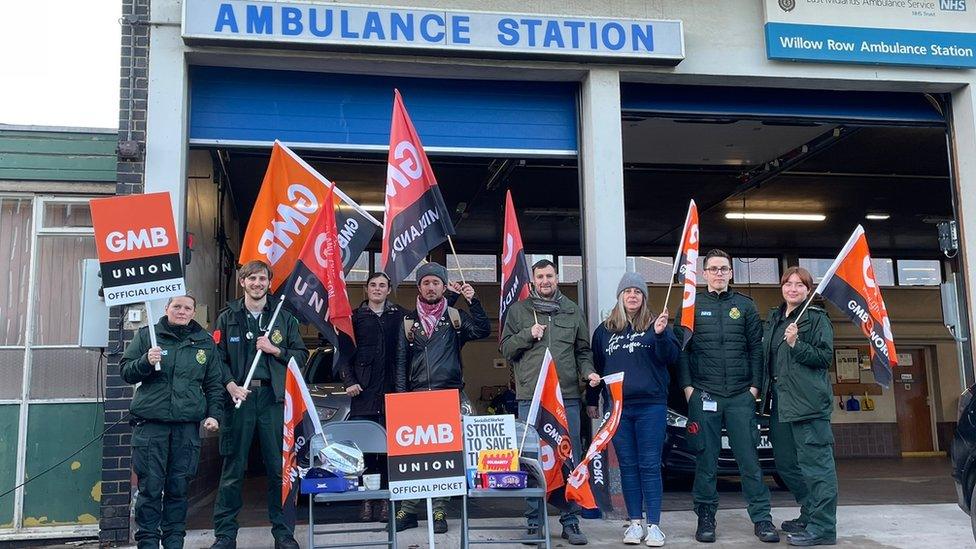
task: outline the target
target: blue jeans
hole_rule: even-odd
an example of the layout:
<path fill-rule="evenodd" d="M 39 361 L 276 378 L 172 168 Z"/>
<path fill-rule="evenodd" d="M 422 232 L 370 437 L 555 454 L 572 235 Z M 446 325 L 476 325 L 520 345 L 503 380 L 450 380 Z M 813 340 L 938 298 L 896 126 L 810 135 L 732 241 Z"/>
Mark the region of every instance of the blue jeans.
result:
<path fill-rule="evenodd" d="M 620 470 L 622 490 L 628 514 L 630 519 L 640 519 L 646 510 L 647 524 L 659 524 L 661 515 L 662 495 L 661 460 L 666 428 L 666 404 L 629 404 L 625 403 L 618 428 L 612 440 L 617 456 Z"/>
<path fill-rule="evenodd" d="M 570 439 L 572 443 L 574 462 L 578 462 L 582 457 L 580 432 L 581 426 L 581 410 L 580 399 L 574 399 L 564 398 L 564 406 L 567 416 Z M 560 523 L 564 526 L 579 524 L 579 513 L 581 509 L 576 502 L 566 502 L 557 497 L 552 503 L 561 510 Z M 528 509 L 525 515 L 529 527 L 538 527 L 540 523 L 539 514 L 540 505 L 538 499 L 528 499 L 527 504 Z M 518 400 L 518 416 L 522 419 L 526 418 L 531 404 L 531 400 Z"/>

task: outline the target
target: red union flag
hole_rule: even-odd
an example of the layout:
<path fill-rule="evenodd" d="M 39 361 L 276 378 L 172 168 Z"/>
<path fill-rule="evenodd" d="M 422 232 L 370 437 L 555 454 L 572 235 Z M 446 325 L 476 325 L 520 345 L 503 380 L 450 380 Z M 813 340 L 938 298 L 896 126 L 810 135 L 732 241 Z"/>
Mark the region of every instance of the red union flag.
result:
<path fill-rule="evenodd" d="M 889 317 L 874 272 L 867 242 L 862 226 L 858 225 L 849 239 L 813 293 L 822 295 L 847 314 L 855 325 L 859 326 L 869 341 L 872 369 L 876 382 L 887 388 L 892 380 L 892 366 L 897 366 L 897 357 Z"/>
<path fill-rule="evenodd" d="M 673 276 L 680 272 L 683 285 L 683 295 L 679 323 L 684 329 L 682 339 L 682 350 L 686 345 L 694 333 L 695 313 L 695 302 L 697 290 L 697 263 L 699 255 L 699 224 L 697 206 L 691 199 L 674 264 Z"/>
<path fill-rule="evenodd" d="M 384 228 L 381 259 L 382 268 L 395 286 L 409 274 L 431 250 L 442 243 L 455 232 L 435 177 L 416 131 L 409 117 L 399 92 L 395 91 L 387 175 Z"/>
<path fill-rule="evenodd" d="M 546 480 L 548 495 L 564 485 L 563 464 L 572 460 L 572 444 L 569 437 L 568 421 L 561 393 L 555 362 L 547 348 L 528 414 L 526 418 L 526 424 L 535 426 L 540 438 L 539 460 L 542 466 Z"/>
<path fill-rule="evenodd" d="M 289 361 L 286 373 L 283 415 L 282 478 L 281 500 L 283 513 L 287 524 L 295 524 L 297 498 L 300 483 L 299 474 L 299 464 L 305 466 L 308 462 L 313 439 L 318 438 L 317 449 L 324 443 L 324 435 L 312 400 L 296 361 L 292 357 Z"/>
<path fill-rule="evenodd" d="M 527 264 L 517 219 L 510 191 L 507 190 L 503 244 L 501 292 L 499 315 L 499 339 L 500 339 L 509 307 L 516 302 L 528 297 L 530 293 L 530 272 Z"/>
<path fill-rule="evenodd" d="M 622 385 L 625 373 L 621 372 L 603 378 L 611 396 L 612 404 L 610 415 L 593 438 L 583 459 L 572 472 L 568 478 L 565 495 L 568 501 L 575 501 L 585 508 L 594 509 L 598 507 L 591 485 L 588 465 L 591 460 L 605 448 L 613 437 L 619 425 L 623 406 L 623 396 Z"/>
<path fill-rule="evenodd" d="M 334 363 L 346 362 L 354 353 L 354 335 L 351 319 L 352 311 L 347 295 L 343 274 L 343 263 L 333 201 L 333 189 L 329 187 L 323 201 L 328 207 L 321 208 L 286 284 L 282 287 L 283 297 L 291 308 L 304 320 L 316 326 L 322 335 L 331 342 L 336 350 L 334 354 Z"/>

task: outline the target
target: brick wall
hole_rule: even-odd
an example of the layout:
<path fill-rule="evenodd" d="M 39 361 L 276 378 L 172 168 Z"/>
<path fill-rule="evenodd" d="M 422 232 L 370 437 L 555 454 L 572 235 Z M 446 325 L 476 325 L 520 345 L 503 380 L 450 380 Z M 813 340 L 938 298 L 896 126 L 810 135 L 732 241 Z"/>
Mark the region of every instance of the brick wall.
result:
<path fill-rule="evenodd" d="M 117 194 L 124 195 L 143 192 L 145 135 L 148 86 L 147 70 L 149 50 L 149 0 L 122 0 L 122 23 L 119 123 L 119 142 L 130 140 L 139 142 L 139 152 L 135 158 L 119 158 L 117 169 Z M 103 441 L 102 490 L 99 524 L 101 545 L 105 546 L 128 543 L 130 536 L 129 524 L 131 484 L 131 429 L 125 421 L 107 432 Z M 106 380 L 105 427 L 117 422 L 126 414 L 134 389 L 122 380 L 119 374 L 120 352 L 109 356 Z M 133 337 L 133 330 L 118 329 L 122 307 L 113 307 L 110 314 L 109 349 L 119 349 Z"/>

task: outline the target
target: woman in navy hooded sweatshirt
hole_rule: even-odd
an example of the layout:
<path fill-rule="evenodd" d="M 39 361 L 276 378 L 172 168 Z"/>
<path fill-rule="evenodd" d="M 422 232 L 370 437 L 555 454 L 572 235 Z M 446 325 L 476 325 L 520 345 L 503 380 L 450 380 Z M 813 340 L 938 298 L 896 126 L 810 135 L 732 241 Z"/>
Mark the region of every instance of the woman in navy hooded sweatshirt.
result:
<path fill-rule="evenodd" d="M 606 320 L 597 327 L 592 338 L 594 365 L 600 376 L 623 372 L 623 408 L 619 426 L 612 440 L 618 457 L 624 498 L 631 523 L 625 532 L 623 542 L 659 547 L 664 545 L 665 536 L 659 527 L 662 497 L 661 458 L 666 426 L 666 412 L 669 383 L 668 365 L 678 360 L 679 345 L 673 331 L 668 328 L 668 311 L 654 317 L 647 305 L 647 285 L 638 273 L 626 273 L 618 284 L 616 305 Z M 588 391 L 588 412 L 595 417 L 600 388 Z M 646 510 L 646 532 L 641 517 Z"/>

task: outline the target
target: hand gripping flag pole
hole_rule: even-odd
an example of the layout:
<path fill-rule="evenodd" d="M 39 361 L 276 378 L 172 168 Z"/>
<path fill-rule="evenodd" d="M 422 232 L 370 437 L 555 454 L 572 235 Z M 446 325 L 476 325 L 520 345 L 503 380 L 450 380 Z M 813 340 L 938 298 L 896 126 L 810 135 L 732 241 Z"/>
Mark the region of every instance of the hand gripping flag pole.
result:
<path fill-rule="evenodd" d="M 243 386 L 245 389 L 249 386 L 258 363 L 263 354 L 262 350 L 258 349 L 251 364 Z M 267 329 L 262 336 L 267 337 L 270 333 L 283 304 L 284 300 L 280 300 L 273 313 L 269 322 Z M 235 408 L 239 408 L 244 401 L 235 398 Z"/>

